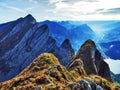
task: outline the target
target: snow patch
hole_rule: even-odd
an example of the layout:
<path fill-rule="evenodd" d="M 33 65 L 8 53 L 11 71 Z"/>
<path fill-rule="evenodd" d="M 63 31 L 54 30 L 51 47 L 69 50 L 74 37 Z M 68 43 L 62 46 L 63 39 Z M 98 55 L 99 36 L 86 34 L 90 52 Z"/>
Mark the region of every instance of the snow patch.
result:
<path fill-rule="evenodd" d="M 114 45 L 110 45 L 110 48 L 114 47 Z"/>

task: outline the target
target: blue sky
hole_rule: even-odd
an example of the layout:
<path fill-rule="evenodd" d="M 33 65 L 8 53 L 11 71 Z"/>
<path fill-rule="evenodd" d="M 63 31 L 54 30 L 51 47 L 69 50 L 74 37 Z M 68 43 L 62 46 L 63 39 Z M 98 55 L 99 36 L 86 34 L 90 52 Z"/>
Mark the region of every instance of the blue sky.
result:
<path fill-rule="evenodd" d="M 41 21 L 49 19 L 50 20 L 120 20 L 120 1 L 118 0 L 0 0 L 0 23 L 10 21 L 16 19 L 20 17 L 23 17 L 27 15 L 27 14 L 31 14 L 38 20 L 36 21 Z"/>

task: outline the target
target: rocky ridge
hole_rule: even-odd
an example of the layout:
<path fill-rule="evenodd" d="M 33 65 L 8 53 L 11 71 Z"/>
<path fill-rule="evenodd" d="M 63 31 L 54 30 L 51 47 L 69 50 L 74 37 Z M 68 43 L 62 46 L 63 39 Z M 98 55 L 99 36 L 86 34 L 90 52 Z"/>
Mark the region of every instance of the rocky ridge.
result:
<path fill-rule="evenodd" d="M 64 41 L 64 44 L 63 46 L 58 47 L 55 40 L 51 35 L 50 33 L 49 26 L 45 24 L 43 25 L 38 24 L 32 15 L 28 15 L 25 17 L 8 23 L 2 24 L 0 26 L 0 65 L 0 82 L 3 81 L 8 80 L 12 78 L 17 75 L 25 68 L 39 55 L 44 52 L 49 52 L 53 53 L 57 56 L 60 61 L 61 64 L 66 65 L 66 64 L 71 58 L 74 53 L 70 43 L 67 42 L 69 41 Z M 67 45 L 64 45 L 67 44 L 69 48 L 70 49 L 63 48 Z"/>
<path fill-rule="evenodd" d="M 15 90 L 27 90 L 25 89 L 34 90 L 32 89 L 39 90 L 74 90 L 104 90 L 102 89 L 109 90 L 119 90 L 119 87 L 116 86 L 110 82 L 103 78 L 97 75 L 86 75 L 85 70 L 83 74 L 80 74 L 78 71 L 78 73 L 72 73 L 71 70 L 74 70 L 72 71 L 77 72 L 73 65 L 75 65 L 75 62 L 69 66 L 69 70 L 68 70 L 63 66 L 60 64 L 58 60 L 53 54 L 49 53 L 43 53 L 35 59 L 33 63 L 32 63 L 22 72 L 19 75 L 12 79 L 8 81 L 0 83 L 0 89 L 3 90 L 8 90 L 6 89 Z M 76 67 L 80 66 L 81 68 L 82 61 L 80 60 L 75 60 L 81 63 L 78 64 L 80 65 L 76 65 Z M 82 72 L 84 69 L 83 67 L 80 71 Z M 79 76 L 78 74 L 79 73 Z"/>

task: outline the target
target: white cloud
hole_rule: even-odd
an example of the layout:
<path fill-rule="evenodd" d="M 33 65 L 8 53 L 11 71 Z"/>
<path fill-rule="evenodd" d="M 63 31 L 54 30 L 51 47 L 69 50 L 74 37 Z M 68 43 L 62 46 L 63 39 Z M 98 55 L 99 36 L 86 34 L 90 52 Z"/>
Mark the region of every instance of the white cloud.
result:
<path fill-rule="evenodd" d="M 73 3 L 73 0 L 72 1 L 70 0 L 69 1 L 65 0 L 49 0 L 49 3 L 55 6 L 56 7 L 49 10 L 52 14 L 52 12 L 57 14 L 58 16 L 62 15 L 63 16 L 68 16 L 69 14 L 69 17 L 73 17 L 68 19 L 79 20 L 102 20 L 100 19 L 105 20 L 116 20 L 120 19 L 120 16 L 118 12 L 117 11 L 116 9 L 117 16 L 116 14 L 112 15 L 107 15 L 108 12 L 110 14 L 111 13 L 109 9 L 109 12 L 108 9 L 119 8 L 120 6 L 120 4 L 118 0 L 100 0 L 93 2 L 95 0 L 92 0 L 92 2 L 88 2 L 88 0 L 87 1 L 85 0 L 86 1 L 82 0 L 77 0 L 77 1 Z M 100 12 L 99 10 L 104 10 Z M 105 11 L 105 16 L 104 14 Z"/>
<path fill-rule="evenodd" d="M 99 1 L 100 5 L 98 5 L 102 8 L 103 6 L 104 9 L 108 9 L 120 7 L 120 3 L 119 0 L 99 0 L 100 2 Z"/>
<path fill-rule="evenodd" d="M 25 12 L 30 11 L 33 9 L 38 7 L 37 4 L 36 6 L 30 7 L 25 8 L 24 11 L 27 11 Z"/>
<path fill-rule="evenodd" d="M 37 20 L 43 20 L 46 15 L 48 15 L 47 19 L 54 20 L 120 20 L 120 14 L 119 12 L 120 8 L 120 4 L 119 0 L 26 0 L 25 2 L 22 0 L 10 1 L 12 0 L 6 0 L 2 3 L 0 3 L 0 6 L 5 7 L 5 9 L 9 11 L 10 9 L 13 13 L 13 14 L 17 12 L 21 12 L 23 16 L 24 15 L 29 13 L 34 15 L 35 16 Z M 5 11 L 4 10 L 3 7 L 1 10 Z M 21 6 L 18 4 L 21 3 Z M 20 16 L 22 15 L 17 15 Z"/>
<path fill-rule="evenodd" d="M 116 74 L 120 74 L 120 60 L 115 60 L 108 58 L 109 59 L 105 59 L 105 60 L 109 65 L 111 71 Z"/>
<path fill-rule="evenodd" d="M 19 12 L 26 13 L 26 11 L 22 9 L 12 6 L 9 5 L 5 3 L 0 3 L 0 6 L 2 6 L 9 9 L 14 10 Z"/>
<path fill-rule="evenodd" d="M 29 2 L 36 4 L 38 3 L 38 0 L 29 0 Z"/>
<path fill-rule="evenodd" d="M 59 9 L 63 9 L 69 7 L 67 3 L 59 2 L 57 3 L 56 4 L 56 8 Z"/>
<path fill-rule="evenodd" d="M 64 0 L 49 0 L 50 5 L 51 4 L 54 4 L 58 2 L 62 2 Z"/>
<path fill-rule="evenodd" d="M 26 11 L 16 7 L 10 6 L 5 6 L 8 8 L 19 12 L 26 13 Z"/>
<path fill-rule="evenodd" d="M 35 8 L 38 7 L 37 5 L 29 7 L 27 7 L 23 9 L 13 6 L 9 5 L 5 3 L 0 3 L 0 6 L 7 8 L 11 10 L 12 10 L 23 13 L 27 14 L 28 11 L 30 11 Z"/>

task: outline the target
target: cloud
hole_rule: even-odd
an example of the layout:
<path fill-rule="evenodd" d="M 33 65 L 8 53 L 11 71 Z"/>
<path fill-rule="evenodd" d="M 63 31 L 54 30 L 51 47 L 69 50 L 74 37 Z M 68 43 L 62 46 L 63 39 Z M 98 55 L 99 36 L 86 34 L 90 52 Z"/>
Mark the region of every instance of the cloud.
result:
<path fill-rule="evenodd" d="M 5 3 L 0 3 L 0 6 L 4 7 L 8 9 L 12 10 L 23 13 L 27 14 L 28 11 L 30 11 L 35 8 L 39 6 L 36 5 L 36 6 L 27 7 L 23 9 L 13 6 L 9 5 Z"/>
<path fill-rule="evenodd" d="M 118 0 L 110 0 L 112 1 L 108 0 L 49 0 L 49 4 L 53 5 L 55 7 L 53 8 L 48 9 L 49 12 L 57 15 L 60 17 L 60 15 L 63 16 L 67 17 L 65 16 L 73 17 L 69 19 L 76 19 L 74 20 L 79 19 L 79 21 L 82 17 L 82 20 L 84 16 L 84 18 L 88 17 L 87 18 L 95 19 L 93 18 L 98 19 L 116 19 L 120 18 L 119 14 L 120 14 L 119 12 L 120 4 Z M 115 15 L 116 17 L 111 16 L 111 15 Z M 108 16 L 103 16 L 106 15 Z"/>
<path fill-rule="evenodd" d="M 33 4 L 44 4 L 45 3 L 47 4 L 47 3 L 50 3 L 48 0 L 28 0 L 29 2 Z M 51 1 L 51 2 L 53 2 Z M 54 0 L 53 0 L 54 1 Z M 56 0 L 55 0 L 56 1 Z M 58 0 L 59 1 L 59 0 Z"/>
<path fill-rule="evenodd" d="M 63 0 L 62 2 L 73 4 L 73 3 L 82 2 L 92 2 L 90 3 L 94 2 L 97 2 L 99 0 Z"/>
<path fill-rule="evenodd" d="M 24 0 L 9 1 L 11 0 L 6 0 L 2 2 L 4 3 L 0 3 L 0 6 L 5 7 L 6 10 L 12 10 L 13 13 L 19 12 L 23 13 L 23 15 L 30 13 L 34 15 L 35 16 L 40 20 L 42 19 L 42 21 L 44 16 L 45 18 L 45 15 L 48 15 L 48 19 L 53 20 L 59 20 L 57 19 L 64 20 L 102 20 L 116 20 L 120 19 L 120 15 L 119 11 L 120 5 L 119 0 L 25 0 L 25 2 L 22 1 Z M 20 6 L 19 4 L 20 3 L 24 6 Z M 2 8 L 1 10 L 3 10 Z"/>
<path fill-rule="evenodd" d="M 107 9 L 103 9 L 99 10 L 99 13 L 105 15 L 120 15 L 120 6 L 119 8 L 115 8 Z"/>
<path fill-rule="evenodd" d="M 64 0 L 49 0 L 50 5 L 51 4 L 54 4 L 58 2 L 62 2 Z"/>
<path fill-rule="evenodd" d="M 34 7 L 29 7 L 24 9 L 25 12 L 30 11 L 33 9 L 39 7 L 37 6 L 32 6 Z"/>
<path fill-rule="evenodd" d="M 50 4 L 54 4 L 60 2 L 64 3 L 71 4 L 79 2 L 92 2 L 90 3 L 95 2 L 99 1 L 97 0 L 49 0 Z"/>
<path fill-rule="evenodd" d="M 120 74 L 120 68 L 119 70 L 120 64 L 120 60 L 115 60 L 108 58 L 109 59 L 105 59 L 105 60 L 109 65 L 111 71 L 116 74 Z"/>
<path fill-rule="evenodd" d="M 0 3 L 0 6 L 13 10 L 14 10 L 18 12 L 26 13 L 26 11 L 22 9 L 12 6 L 9 5 L 5 3 Z"/>
<path fill-rule="evenodd" d="M 27 12 L 19 8 L 11 6 L 5 6 L 8 8 L 19 12 L 25 13 Z"/>
<path fill-rule="evenodd" d="M 36 4 L 38 3 L 38 0 L 29 0 L 29 2 Z"/>

